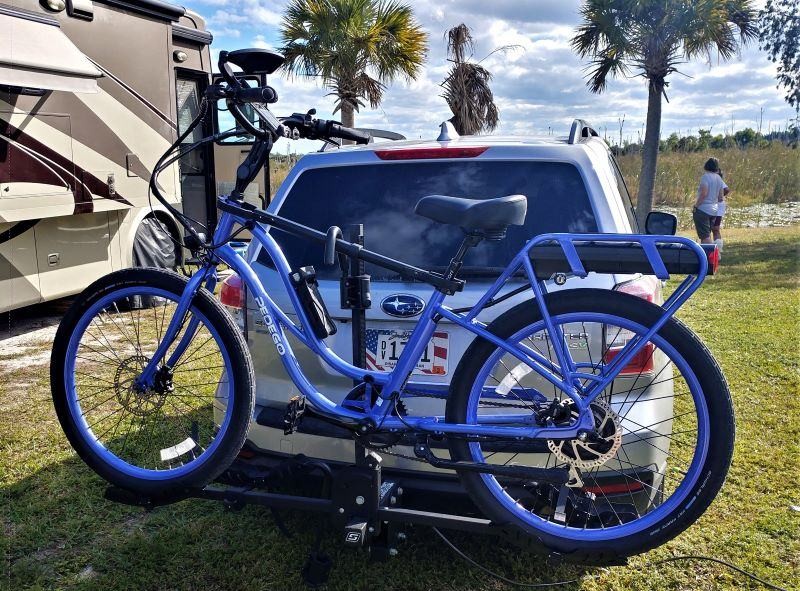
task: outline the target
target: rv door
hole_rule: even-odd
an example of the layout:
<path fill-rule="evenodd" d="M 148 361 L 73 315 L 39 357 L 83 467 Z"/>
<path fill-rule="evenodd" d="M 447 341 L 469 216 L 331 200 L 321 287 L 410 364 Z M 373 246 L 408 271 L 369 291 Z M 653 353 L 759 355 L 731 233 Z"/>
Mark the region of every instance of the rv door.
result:
<path fill-rule="evenodd" d="M 210 237 L 217 220 L 216 199 L 213 175 L 214 167 L 214 155 L 211 147 L 207 144 L 181 157 L 179 161 L 181 194 L 184 214 L 196 221 L 194 228 Z M 207 72 L 178 71 L 177 79 L 178 134 L 182 134 L 198 114 L 203 94 L 207 85 Z M 187 146 L 213 133 L 211 122 L 208 118 L 184 140 L 183 145 Z"/>

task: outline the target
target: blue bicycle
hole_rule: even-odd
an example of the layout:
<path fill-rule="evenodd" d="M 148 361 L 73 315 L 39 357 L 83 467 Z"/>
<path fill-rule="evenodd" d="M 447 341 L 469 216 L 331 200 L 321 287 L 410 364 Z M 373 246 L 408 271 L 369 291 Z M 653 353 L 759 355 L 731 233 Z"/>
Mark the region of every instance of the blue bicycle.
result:
<path fill-rule="evenodd" d="M 443 273 L 414 267 L 346 241 L 335 226 L 323 232 L 247 205 L 242 193 L 267 160 L 273 142 L 280 137 L 369 142 L 369 136 L 333 122 L 296 114 L 278 121 L 265 106 L 278 99 L 270 87 L 251 88 L 233 73 L 232 64 L 249 73 L 274 72 L 283 58 L 261 49 L 220 53 L 223 82 L 209 87 L 200 115 L 155 166 L 150 189 L 187 228 L 186 244 L 202 262 L 192 277 L 157 269 L 127 269 L 98 280 L 77 298 L 60 325 L 52 351 L 51 378 L 55 408 L 66 435 L 83 460 L 113 485 L 148 495 L 161 495 L 207 484 L 229 467 L 244 443 L 254 411 L 254 372 L 243 333 L 213 295 L 219 263 L 227 264 L 241 277 L 259 310 L 273 346 L 301 395 L 287 404 L 348 430 L 366 448 L 383 449 L 411 435 L 414 459 L 457 472 L 469 496 L 491 521 L 515 527 L 553 551 L 585 561 L 624 556 L 648 550 L 678 535 L 705 511 L 722 486 L 733 451 L 734 419 L 727 382 L 707 348 L 673 315 L 701 284 L 709 270 L 709 254 L 690 240 L 669 235 L 554 234 L 532 237 L 472 308 L 454 309 L 444 303 L 465 286 L 458 274 L 467 251 L 486 241 L 503 240 L 507 227 L 525 222 L 527 199 L 519 195 L 479 200 L 442 196 L 425 197 L 416 204 L 417 214 L 464 229 L 464 240 Z M 328 265 L 344 255 L 394 270 L 405 277 L 434 287 L 392 372 L 369 371 L 337 356 L 324 341 L 334 329 L 317 291 L 312 269 L 290 267 L 270 227 L 321 243 Z M 180 148 L 205 115 L 209 101 L 224 98 L 237 122 L 257 139 L 238 172 L 235 190 L 217 201 L 222 213 L 210 241 L 162 197 L 156 177 L 172 162 L 203 143 L 242 132 L 234 129 Z M 476 335 L 459 363 L 447 390 L 422 382 L 412 373 L 440 323 L 453 323 Z M 590 272 L 644 273 L 665 280 L 673 273 L 686 275 L 662 305 L 622 292 L 587 289 L 547 291 L 570 275 L 584 277 Z M 278 308 L 247 261 L 227 244 L 238 228 L 247 228 L 271 259 L 289 295 L 298 323 Z M 294 356 L 290 337 L 315 352 L 327 365 L 358 384 L 344 400 L 335 403 L 308 381 Z M 487 325 L 478 319 L 483 310 L 529 289 L 532 297 Z M 250 106 L 262 123 L 255 126 L 243 111 Z M 442 410 L 414 413 L 414 407 Z"/>

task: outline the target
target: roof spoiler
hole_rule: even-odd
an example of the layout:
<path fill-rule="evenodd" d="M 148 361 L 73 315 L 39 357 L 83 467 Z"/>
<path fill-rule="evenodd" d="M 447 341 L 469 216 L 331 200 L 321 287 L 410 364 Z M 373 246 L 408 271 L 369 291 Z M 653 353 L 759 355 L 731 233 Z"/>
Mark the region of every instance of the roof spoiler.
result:
<path fill-rule="evenodd" d="M 373 138 L 378 138 L 396 141 L 408 139 L 404 135 L 394 132 L 386 130 L 370 128 L 356 128 L 360 131 L 369 133 Z"/>
<path fill-rule="evenodd" d="M 581 119 L 575 119 L 572 123 L 570 130 L 568 141 L 569 144 L 574 144 L 579 143 L 588 139 L 591 137 L 599 137 L 599 134 L 585 121 Z"/>

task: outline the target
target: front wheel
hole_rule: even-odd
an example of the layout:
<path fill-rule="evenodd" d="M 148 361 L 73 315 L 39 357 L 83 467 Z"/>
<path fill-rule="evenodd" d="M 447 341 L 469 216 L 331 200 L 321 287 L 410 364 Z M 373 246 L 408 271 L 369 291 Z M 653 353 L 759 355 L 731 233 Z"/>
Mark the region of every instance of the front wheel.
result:
<path fill-rule="evenodd" d="M 711 354 L 688 328 L 673 318 L 661 328 L 590 406 L 595 420 L 595 433 L 586 440 L 479 441 L 450 438 L 450 453 L 454 460 L 510 465 L 517 463 L 549 468 L 568 468 L 581 475 L 580 487 L 561 487 L 470 472 L 459 473 L 463 486 L 488 518 L 498 523 L 512 525 L 540 541 L 550 551 L 577 562 L 609 562 L 653 548 L 678 535 L 701 515 L 721 488 L 733 454 L 734 418 L 727 384 Z M 492 414 L 514 414 L 526 418 L 520 425 L 541 419 L 542 409 L 550 406 L 554 424 L 569 425 L 577 416 L 566 395 L 520 360 L 481 338 L 473 341 L 456 370 L 446 411 L 449 423 L 485 424 Z M 630 339 L 643 334 L 663 315 L 663 309 L 642 299 L 616 292 L 581 288 L 549 295 L 546 303 L 555 325 L 562 330 L 566 348 L 582 373 L 599 374 Z M 526 302 L 510 310 L 491 323 L 488 330 L 511 343 L 521 344 L 556 363 L 548 332 L 535 301 Z M 581 380 L 586 388 L 592 378 Z"/>
<path fill-rule="evenodd" d="M 175 339 L 164 358 L 168 359 L 188 330 L 187 347 L 169 367 L 162 359 L 152 387 L 138 387 L 135 381 L 155 353 L 172 318 L 188 279 L 173 272 L 147 268 L 122 270 L 100 279 L 79 295 L 63 319 L 56 334 L 51 361 L 51 386 L 56 412 L 66 436 L 81 458 L 97 473 L 116 486 L 155 497 L 175 493 L 189 487 L 205 485 L 229 466 L 244 442 L 255 402 L 252 364 L 242 335 L 228 314 L 207 290 L 199 289 Z"/>

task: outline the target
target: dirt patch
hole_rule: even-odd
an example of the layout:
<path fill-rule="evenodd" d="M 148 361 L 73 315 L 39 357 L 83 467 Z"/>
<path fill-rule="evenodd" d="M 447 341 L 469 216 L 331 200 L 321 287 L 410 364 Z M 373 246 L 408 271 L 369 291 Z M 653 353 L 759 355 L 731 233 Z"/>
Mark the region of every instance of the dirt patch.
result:
<path fill-rule="evenodd" d="M 51 354 L 50 350 L 28 353 L 35 347 L 18 347 L 19 351 L 10 355 L 5 351 L 0 350 L 0 371 L 10 371 L 38 366 L 44 366 L 49 363 Z"/>
<path fill-rule="evenodd" d="M 27 307 L 0 314 L 0 356 L 16 355 L 24 352 L 31 347 L 39 347 L 52 343 L 59 323 L 71 300 L 57 300 L 52 302 Z"/>

